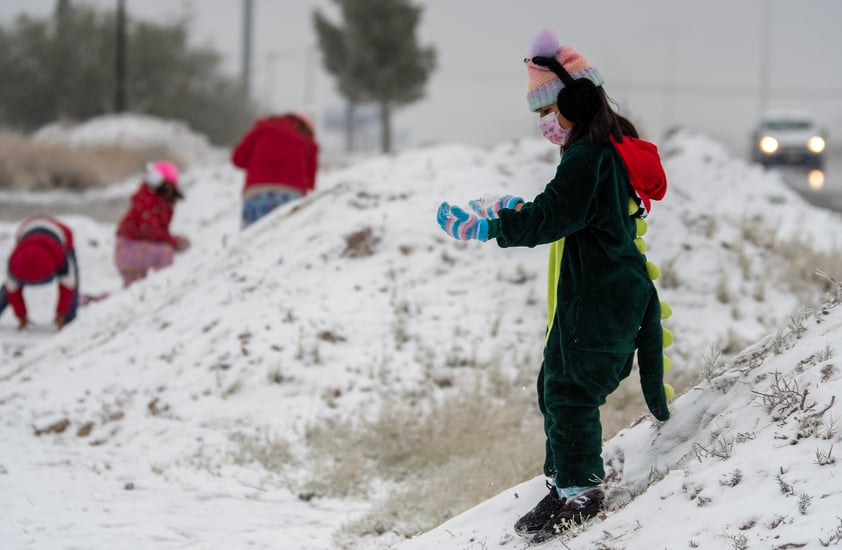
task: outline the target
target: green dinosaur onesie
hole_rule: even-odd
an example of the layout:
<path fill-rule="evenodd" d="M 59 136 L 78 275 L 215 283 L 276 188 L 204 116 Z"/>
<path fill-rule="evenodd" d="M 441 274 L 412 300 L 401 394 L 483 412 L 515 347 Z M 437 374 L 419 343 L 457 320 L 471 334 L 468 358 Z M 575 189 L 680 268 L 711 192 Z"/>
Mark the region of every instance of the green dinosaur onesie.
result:
<path fill-rule="evenodd" d="M 669 413 L 663 383 L 663 337 L 657 292 L 646 270 L 646 259 L 635 244 L 635 220 L 628 215 L 628 202 L 633 193 L 625 165 L 614 147 L 578 140 L 567 149 L 553 178 L 536 198 L 518 211 L 506 209 L 500 211 L 499 219 L 489 220 L 489 239 L 496 238 L 500 247 L 525 246 L 532 247 L 565 239 L 555 297 L 555 313 L 548 333 L 539 380 L 539 406 L 544 416 L 547 445 L 546 475 L 555 476 L 558 487 L 597 485 L 605 475 L 601 456 L 602 434 L 598 408 L 631 371 L 636 347 L 643 391 L 648 407 L 659 420 L 667 420 Z"/>

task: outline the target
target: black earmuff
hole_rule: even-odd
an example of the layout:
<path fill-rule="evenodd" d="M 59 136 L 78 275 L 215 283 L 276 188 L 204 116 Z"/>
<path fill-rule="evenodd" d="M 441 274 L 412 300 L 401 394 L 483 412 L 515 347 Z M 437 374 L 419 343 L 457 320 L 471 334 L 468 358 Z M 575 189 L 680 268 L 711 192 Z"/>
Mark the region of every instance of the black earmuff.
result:
<path fill-rule="evenodd" d="M 536 65 L 547 67 L 558 76 L 565 86 L 557 94 L 557 105 L 560 113 L 568 120 L 575 123 L 587 123 L 594 117 L 598 110 L 601 102 L 596 85 L 589 78 L 580 78 L 574 79 L 558 61 L 555 57 L 537 56 L 530 59 Z"/>

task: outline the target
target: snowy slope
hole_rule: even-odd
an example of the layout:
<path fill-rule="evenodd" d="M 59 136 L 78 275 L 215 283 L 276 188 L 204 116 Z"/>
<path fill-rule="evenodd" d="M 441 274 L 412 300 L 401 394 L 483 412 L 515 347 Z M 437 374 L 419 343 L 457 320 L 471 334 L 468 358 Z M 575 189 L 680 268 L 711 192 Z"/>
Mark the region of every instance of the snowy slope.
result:
<path fill-rule="evenodd" d="M 440 188 L 468 180 L 467 196 L 474 196 L 501 174 L 479 151 L 456 147 L 379 161 L 322 179 L 320 192 L 242 233 L 237 232 L 239 175 L 222 168 L 187 174 L 187 205 L 178 205 L 174 230 L 189 233 L 195 246 L 171 268 L 84 310 L 77 322 L 21 354 L 20 341 L 6 347 L 0 374 L 0 416 L 5 440 L 12 441 L 2 460 L 4 493 L 24 496 L 50 513 L 34 516 L 30 507 L 5 498 L 0 505 L 6 533 L 18 544 L 60 548 L 64 541 L 51 535 L 66 526 L 80 546 L 110 546 L 133 532 L 138 549 L 159 541 L 162 547 L 213 541 L 226 547 L 244 539 L 269 548 L 280 531 L 293 548 L 326 548 L 334 529 L 367 508 L 364 503 L 304 502 L 280 487 L 287 472 L 267 471 L 238 454 L 238 438 L 279 438 L 298 449 L 305 429 L 322 415 L 335 416 L 355 412 L 363 401 L 375 405 L 383 393 L 409 392 L 422 398 L 436 392 L 435 376 L 469 377 L 471 370 L 456 366 L 484 330 L 470 304 L 486 300 L 485 289 L 501 284 L 511 292 L 479 313 L 489 316 L 512 312 L 500 322 L 503 338 L 484 347 L 480 355 L 508 357 L 519 341 L 532 341 L 541 330 L 542 304 L 526 298 L 541 291 L 534 272 L 526 283 L 504 281 L 521 278 L 518 262 L 487 269 L 473 278 L 458 262 L 458 249 L 441 233 L 427 229 L 442 189 L 429 194 L 428 183 L 435 180 Z M 189 509 L 198 502 L 211 501 L 210 517 L 228 517 L 232 505 L 244 519 L 200 531 Z M 454 350 L 453 332 L 464 322 L 467 313 L 477 328 L 464 335 L 466 350 Z M 101 501 L 125 501 L 125 506 L 100 507 L 81 525 L 75 511 Z M 83 225 L 79 261 L 108 258 L 91 252 Z M 36 488 L 31 480 L 46 473 L 68 480 Z M 46 299 L 30 307 L 40 312 L 39 325 L 48 322 L 51 303 Z M 65 419 L 71 423 L 61 434 L 32 435 Z M 4 341 L 17 339 L 11 317 L 1 323 Z M 473 258 L 491 266 L 494 249 L 488 247 Z M 521 251 L 510 257 L 542 260 L 532 251 Z M 114 289 L 116 273 L 107 261 L 97 267 L 111 275 Z M 454 279 L 454 288 L 441 287 L 441 276 Z M 160 530 L 141 530 L 137 517 Z M 107 232 L 100 240 L 112 246 Z M 88 263 L 82 273 L 98 269 Z"/>
<path fill-rule="evenodd" d="M 683 132 L 661 148 L 671 188 L 662 204 L 655 204 L 646 237 L 650 257 L 665 272 L 671 269 L 675 283 L 668 285 L 666 279 L 658 282 L 661 297 L 671 305 L 676 315 L 665 324 L 676 334 L 675 348 L 669 353 L 685 359 L 693 370 L 698 370 L 701 356 L 707 353 L 706 345 L 714 343 L 734 354 L 773 328 L 805 302 L 816 303 L 822 297 L 797 295 L 792 291 L 801 281 L 819 282 L 812 272 L 816 267 L 832 271 L 832 256 L 840 250 L 839 213 L 808 207 L 799 195 L 785 184 L 780 175 L 732 157 L 723 146 L 703 136 Z M 791 271 L 800 259 L 780 245 L 789 242 L 803 243 L 799 248 L 824 252 L 829 256 L 822 265 L 810 264 L 805 273 Z"/>
<path fill-rule="evenodd" d="M 123 292 L 111 261 L 114 228 L 82 217 L 66 218 L 77 232 L 83 291 L 114 291 L 109 300 L 86 307 L 78 320 L 56 335 L 49 326 L 53 297 L 49 288 L 28 289 L 36 329 L 19 335 L 9 312 L 0 321 L 0 435 L 5 443 L 0 459 L 0 494 L 14 496 L 0 499 L 0 538 L 15 547 L 62 548 L 71 545 L 96 548 L 277 547 L 328 548 L 333 530 L 369 509 L 370 502 L 332 499 L 301 500 L 284 487 L 284 477 L 300 473 L 263 467 L 257 457 L 243 455 L 243 439 L 275 439 L 289 447 L 292 465 L 305 447 L 305 430 L 319 420 L 373 412 L 387 395 L 405 395 L 422 401 L 439 399 L 451 380 L 456 391 L 492 363 L 513 381 L 522 358 L 536 371 L 545 319 L 545 249 L 500 250 L 492 244 L 452 242 L 434 224 L 437 203 L 510 192 L 532 197 L 554 172 L 554 148 L 536 140 L 483 148 L 444 146 L 369 160 L 321 175 L 316 193 L 271 215 L 245 232 L 238 231 L 240 173 L 225 164 L 209 163 L 184 173 L 187 200 L 177 207 L 173 230 L 190 236 L 194 246 L 172 266 Z M 751 296 L 751 278 L 769 277 L 776 264 L 758 244 L 744 244 L 754 264 L 745 281 L 736 279 L 730 304 L 711 299 L 722 267 L 735 263 L 733 245 L 744 231 L 744 220 L 761 216 L 783 236 L 808 235 L 818 247 L 833 248 L 842 219 L 808 206 L 778 178 L 734 160 L 721 147 L 701 136 L 681 133 L 663 148 L 671 189 L 664 204 L 656 204 L 647 237 L 650 258 L 660 265 L 674 257 L 678 283 L 662 293 L 676 312 L 668 326 L 676 335 L 675 370 L 698 369 L 698 356 L 731 330 L 752 341 L 766 334 L 799 305 L 789 292 L 769 285 L 763 301 Z M 535 479 L 517 490 L 521 497 L 509 510 L 527 507 L 543 487 Z M 14 224 L 0 224 L 0 257 L 9 254 Z M 630 449 L 623 484 L 640 484 L 640 473 L 631 469 Z M 652 430 L 622 437 L 646 446 Z M 704 231 L 704 215 L 717 217 L 716 231 Z M 60 433 L 44 431 L 67 421 Z M 502 529 L 510 524 L 508 515 L 497 520 Z"/>
<path fill-rule="evenodd" d="M 730 362 L 709 371 L 707 379 L 673 402 L 671 419 L 662 424 L 647 419 L 620 432 L 605 445 L 608 512 L 556 540 L 546 544 L 546 548 L 605 549 L 684 548 L 818 548 L 842 544 L 842 481 L 834 452 L 842 439 L 838 426 L 842 377 L 837 351 L 842 348 L 842 309 L 835 303 L 795 319 L 786 329 L 763 339 Z M 529 544 L 512 534 L 511 525 L 547 493 L 541 477 L 508 490 L 433 530 L 396 548 L 405 549 L 526 548 Z"/>

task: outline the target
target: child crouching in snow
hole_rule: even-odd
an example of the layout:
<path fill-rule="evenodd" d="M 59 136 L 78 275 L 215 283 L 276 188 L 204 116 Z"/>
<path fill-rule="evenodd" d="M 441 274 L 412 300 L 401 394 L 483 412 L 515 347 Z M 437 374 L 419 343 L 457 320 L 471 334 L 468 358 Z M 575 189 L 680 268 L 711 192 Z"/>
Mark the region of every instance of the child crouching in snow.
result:
<path fill-rule="evenodd" d="M 73 241 L 73 234 L 69 227 L 54 218 L 43 216 L 36 216 L 23 221 L 16 233 L 16 244 L 8 260 L 5 282 L 0 291 L 0 314 L 10 304 L 18 321 L 18 329 L 22 330 L 30 324 L 23 292 L 24 286 L 46 284 L 56 278 L 58 285 L 58 300 L 54 323 L 59 330 L 75 318 L 79 301 L 79 291 L 78 270 Z"/>
<path fill-rule="evenodd" d="M 634 126 L 611 109 L 600 72 L 569 46 L 560 46 L 554 34 L 546 30 L 535 39 L 530 57 L 525 60 L 529 79 L 528 107 L 538 113 L 543 136 L 564 149 L 554 177 L 531 203 L 507 195 L 486 209 L 472 201 L 470 210 L 442 203 L 436 217 L 443 230 L 456 239 L 496 240 L 499 247 L 550 245 L 549 320 L 537 390 L 547 439 L 544 473 L 553 480 L 549 494 L 515 524 L 515 530 L 538 544 L 558 536 L 564 527 L 597 515 L 605 499 L 601 484 L 604 474 L 599 408 L 631 370 L 637 348 L 642 390 L 651 413 L 661 421 L 669 419 L 668 399 L 663 382 L 663 341 L 658 294 L 647 271 L 647 260 L 636 244 L 636 216 L 644 215 L 650 200 L 663 198 L 667 183 L 655 146 L 638 139 Z"/>
<path fill-rule="evenodd" d="M 158 270 L 173 264 L 174 253 L 186 250 L 189 246 L 189 242 L 185 237 L 171 235 L 169 228 L 176 202 L 184 197 L 178 186 L 179 174 L 175 165 L 169 162 L 157 162 L 148 164 L 145 178 L 131 199 L 131 205 L 119 223 L 115 248 L 115 262 L 123 280 L 123 286 L 127 287 L 134 281 L 144 278 L 150 269 Z"/>

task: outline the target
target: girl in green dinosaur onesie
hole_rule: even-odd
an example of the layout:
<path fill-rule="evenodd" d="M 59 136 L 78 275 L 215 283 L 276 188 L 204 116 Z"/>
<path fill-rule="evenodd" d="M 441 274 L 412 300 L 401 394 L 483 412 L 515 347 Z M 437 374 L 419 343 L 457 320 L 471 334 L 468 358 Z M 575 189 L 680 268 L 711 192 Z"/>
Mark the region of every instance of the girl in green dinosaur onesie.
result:
<path fill-rule="evenodd" d="M 562 147 L 563 155 L 553 178 L 530 203 L 508 195 L 485 207 L 473 201 L 469 210 L 442 203 L 437 214 L 438 224 L 455 239 L 496 240 L 499 247 L 550 245 L 549 323 L 538 381 L 538 400 L 547 439 L 544 473 L 555 481 L 548 495 L 515 524 L 515 531 L 541 543 L 558 535 L 565 526 L 596 516 L 605 499 L 600 484 L 604 476 L 599 408 L 630 372 L 637 349 L 642 390 L 648 407 L 657 420 L 668 420 L 667 392 L 663 383 L 664 363 L 660 303 L 639 238 L 639 224 L 650 208 L 650 199 L 660 200 L 666 192 L 666 180 L 655 145 L 638 139 L 634 126 L 611 109 L 600 72 L 572 48 L 560 45 L 553 32 L 545 31 L 537 36 L 526 62 L 529 81 L 528 101 L 531 110 L 538 113 L 543 136 Z"/>

